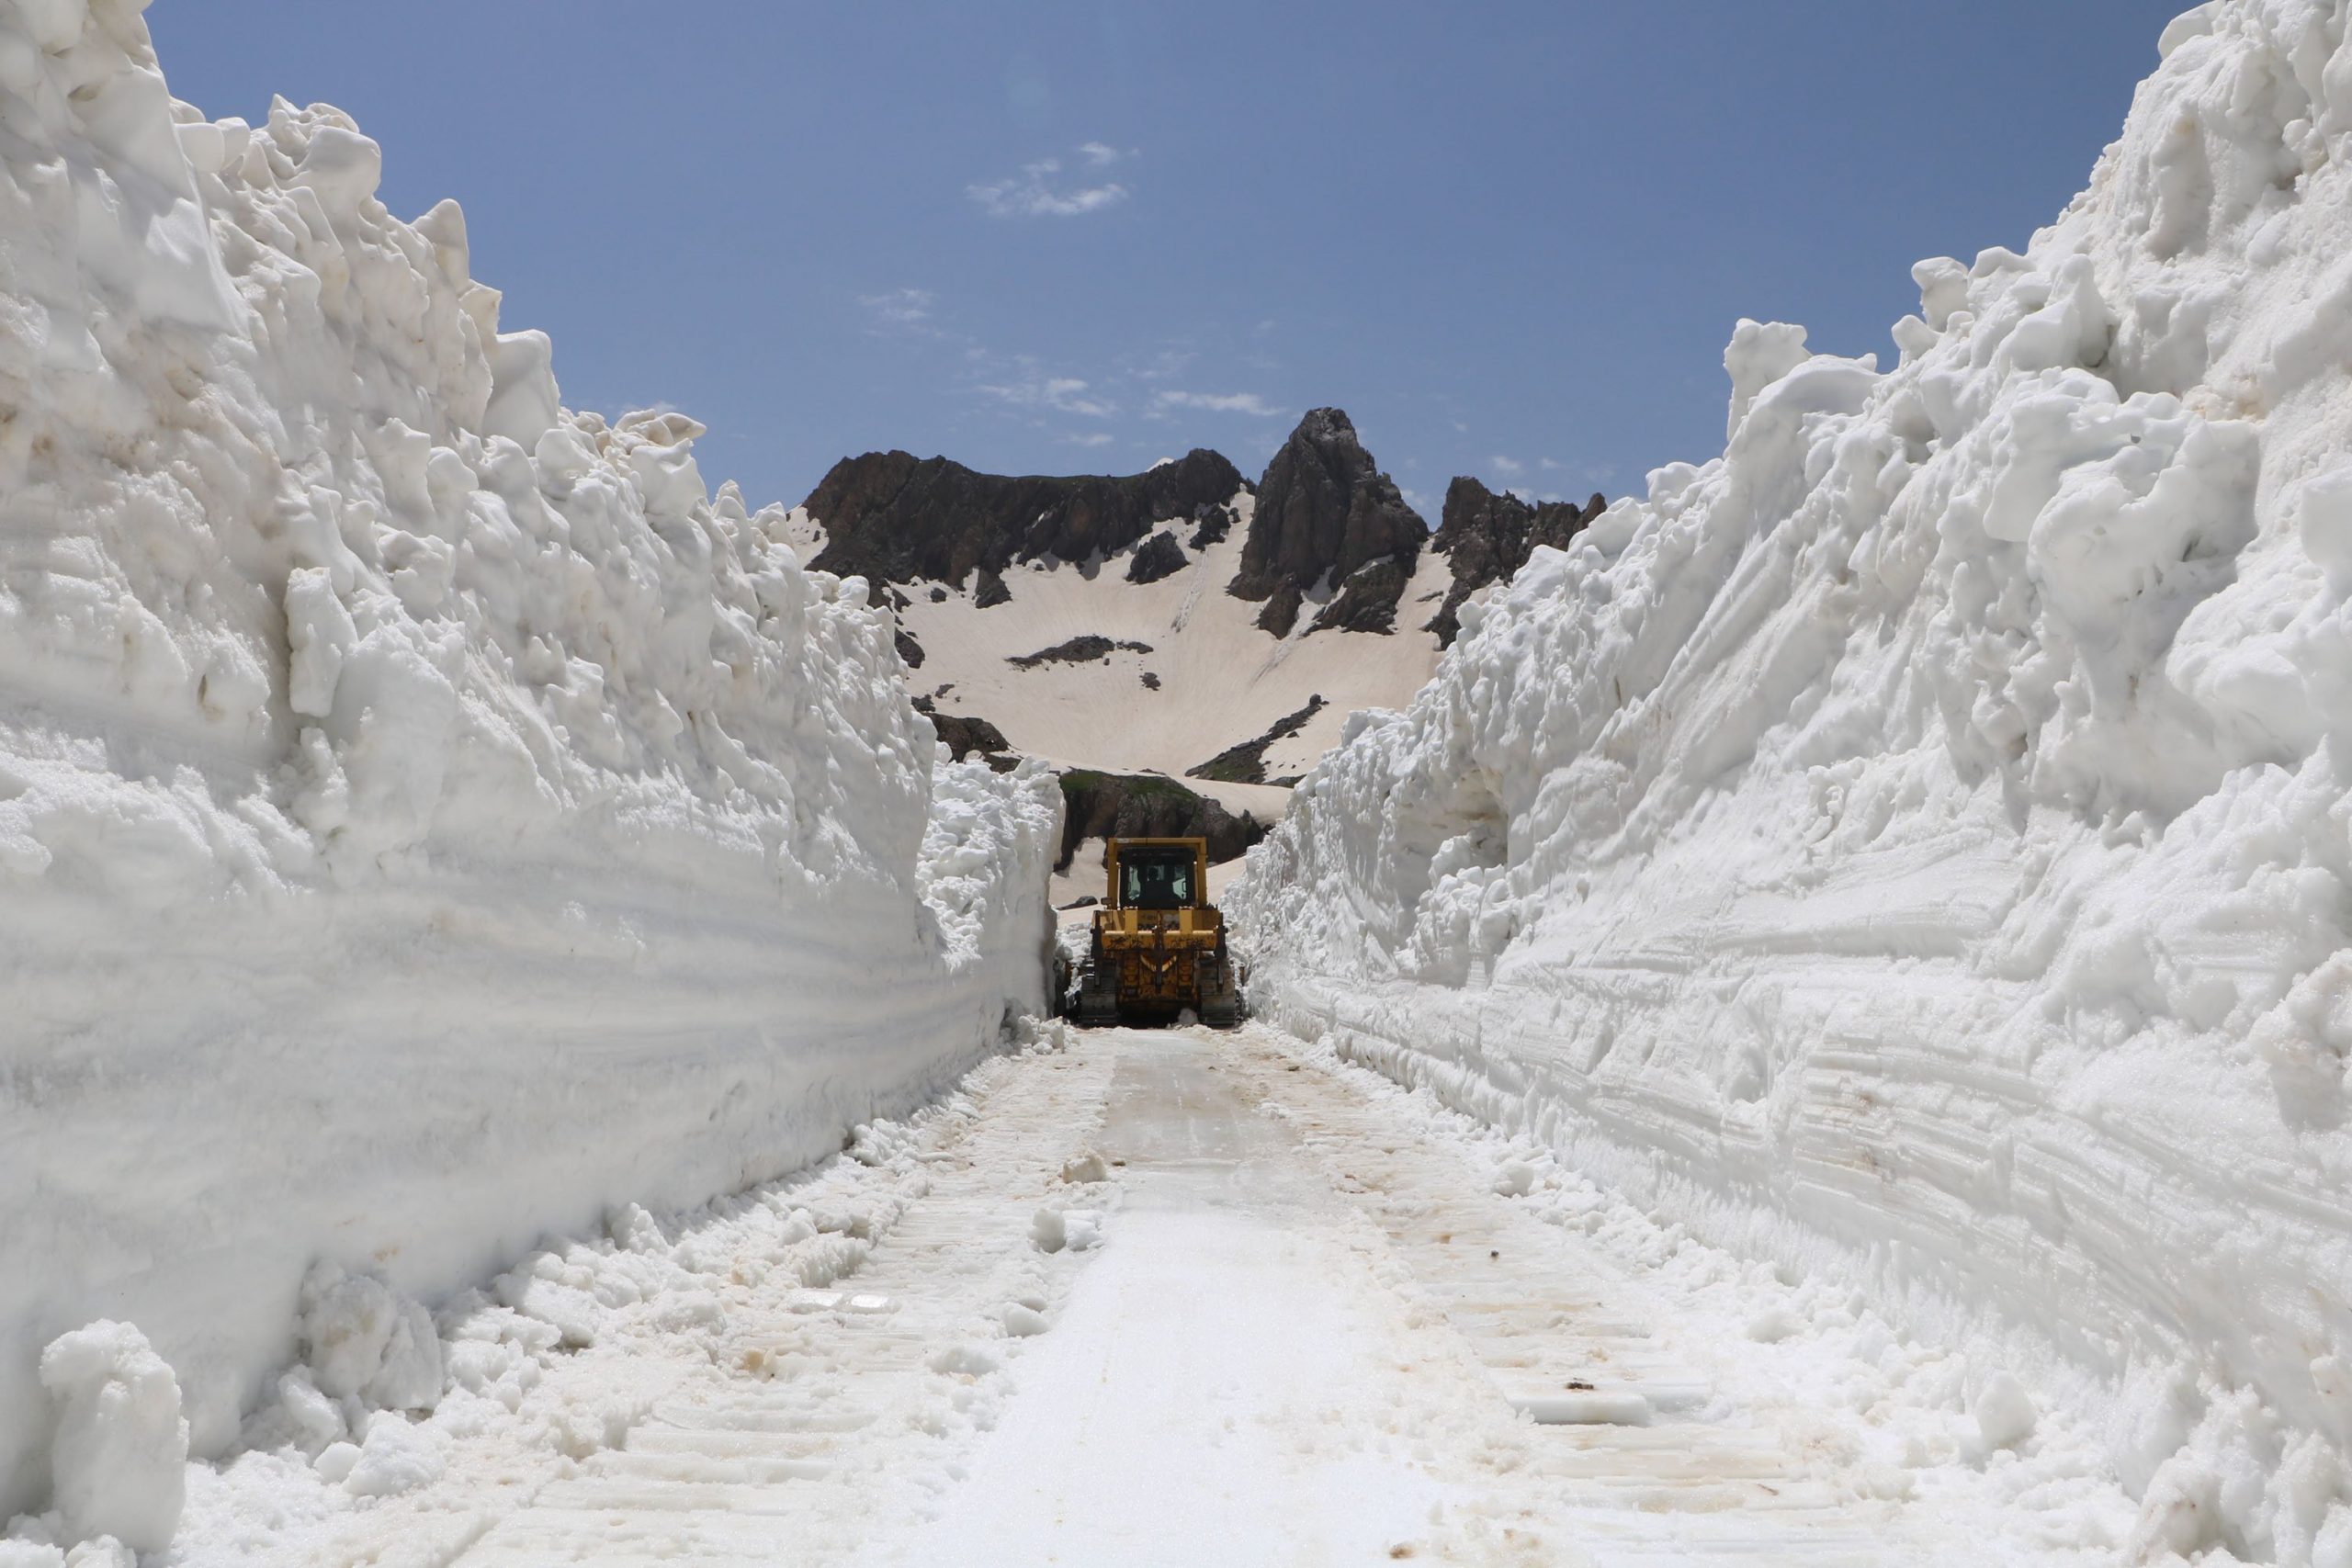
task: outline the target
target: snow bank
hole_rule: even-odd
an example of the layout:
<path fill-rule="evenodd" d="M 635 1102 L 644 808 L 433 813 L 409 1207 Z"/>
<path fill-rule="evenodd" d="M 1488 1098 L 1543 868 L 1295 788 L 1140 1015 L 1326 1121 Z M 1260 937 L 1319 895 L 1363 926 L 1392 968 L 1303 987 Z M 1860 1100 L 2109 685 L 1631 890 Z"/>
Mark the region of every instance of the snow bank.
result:
<path fill-rule="evenodd" d="M 2231 0 L 2182 17 L 2088 190 L 2027 250 L 1919 265 L 1922 310 L 1896 325 L 1897 367 L 1807 354 L 1800 329 L 1742 322 L 1724 360 L 1734 386 L 1726 451 L 1702 466 L 1676 465 L 1464 617 L 1464 637 L 1406 713 L 1365 715 L 1306 784 L 1232 900 L 1263 1012 L 1510 1126 L 1718 1242 L 1844 1277 L 2109 1422 L 2112 1461 L 2150 1508 L 2140 1546 L 2299 1562 L 2352 1562 L 2352 45 L 2341 0 Z M 1983 1402 L 1986 1440 L 2026 1440 L 2035 1400 L 2023 1382 Z"/>
<path fill-rule="evenodd" d="M 136 1324 L 176 1380 L 197 1453 L 217 1452 L 305 1334 L 321 1388 L 396 1409 L 438 1394 L 437 1348 L 413 1304 L 503 1268 L 545 1233 L 581 1233 L 621 1201 L 685 1207 L 838 1148 L 842 1129 L 945 1082 L 1040 993 L 1045 888 L 1059 805 L 1049 776 L 947 765 L 902 692 L 890 625 L 857 584 L 804 572 L 785 540 L 785 513 L 705 491 L 684 415 L 565 413 L 543 334 L 498 333 L 499 294 L 469 277 L 464 219 L 448 202 L 405 224 L 374 199 L 381 154 L 340 112 L 276 104 L 266 127 L 205 120 L 167 96 L 134 0 L 0 5 L 0 1517 L 67 1485 L 74 1393 L 43 1393 L 41 1347 L 97 1317 Z"/>

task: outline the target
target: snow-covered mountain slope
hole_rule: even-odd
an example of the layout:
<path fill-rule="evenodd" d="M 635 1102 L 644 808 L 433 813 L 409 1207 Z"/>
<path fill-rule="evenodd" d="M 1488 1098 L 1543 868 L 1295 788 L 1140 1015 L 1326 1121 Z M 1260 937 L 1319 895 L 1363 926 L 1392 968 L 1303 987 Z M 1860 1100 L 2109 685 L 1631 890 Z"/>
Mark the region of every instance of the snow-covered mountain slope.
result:
<path fill-rule="evenodd" d="M 1800 329 L 1742 322 L 1725 356 L 1734 391 L 1724 455 L 1660 469 L 1565 551 L 1541 550 L 1502 594 L 1462 611 L 1463 637 L 1408 709 L 1363 718 L 1306 782 L 1234 896 L 1262 1010 L 1490 1118 L 1535 1132 L 1574 1163 L 1716 1242 L 1859 1282 L 1921 1325 L 2106 1419 L 2111 1461 L 2146 1505 L 2139 1546 L 2299 1562 L 2352 1562 L 2352 24 L 2342 0 L 2229 0 L 2181 17 L 2089 187 L 2026 252 L 1920 264 L 1921 311 L 1896 325 L 1897 367 L 1808 355 Z"/>
<path fill-rule="evenodd" d="M 298 1281 L 320 1257 L 428 1296 L 483 1276 L 549 1231 L 582 1231 L 616 1202 L 696 1202 L 839 1147 L 844 1126 L 936 1085 L 996 1041 L 1006 1010 L 1039 1003 L 1044 889 L 1060 803 L 1045 772 L 944 766 L 902 687 L 888 615 L 795 558 L 782 509 L 749 513 L 731 486 L 707 497 L 681 414 L 603 419 L 561 411 L 544 335 L 498 333 L 499 295 L 469 278 L 463 218 L 451 203 L 401 223 L 375 200 L 380 152 L 335 110 L 277 105 L 266 128 L 208 121 L 169 97 L 133 0 L 0 0 L 0 1517 L 49 1495 L 53 1393 L 70 1417 L 75 1495 L 107 1483 L 106 1389 L 178 1387 L 199 1453 L 232 1441 L 241 1409 L 295 1353 Z M 50 1340 L 101 1316 L 135 1322 L 169 1371 L 111 1330 L 36 1369 Z"/>
<path fill-rule="evenodd" d="M 976 609 L 973 587 L 951 588 L 936 602 L 918 584 L 899 618 L 925 654 L 909 682 L 946 712 L 970 712 L 996 722 L 1016 750 L 1069 764 L 1182 776 L 1238 741 L 1251 739 L 1319 694 L 1327 705 L 1296 734 L 1272 743 L 1264 757 L 1267 779 L 1299 775 L 1336 740 L 1344 715 L 1359 707 L 1396 705 L 1424 683 L 1436 664 L 1435 637 L 1422 633 L 1308 632 L 1305 616 L 1287 637 L 1274 637 L 1252 625 L 1261 608 L 1224 591 L 1236 573 L 1253 497 L 1232 498 L 1241 522 L 1225 538 L 1187 553 L 1182 570 L 1150 583 L 1128 581 L 1126 551 L 1088 570 L 1073 563 L 1014 565 L 1002 575 L 1010 601 Z M 1013 662 L 1082 637 L 1100 637 L 1118 646 L 1101 657 L 1023 665 Z M 1406 604 L 1449 582 L 1443 558 L 1425 551 Z M 1232 796 L 1268 818 L 1280 812 L 1285 793 L 1263 787 Z"/>
<path fill-rule="evenodd" d="M 997 476 L 898 451 L 842 459 L 794 513 L 788 533 L 820 566 L 863 577 L 899 613 L 912 689 L 960 736 L 974 720 L 991 727 L 1012 752 L 1046 758 L 1061 767 L 1163 774 L 1264 821 L 1281 812 L 1291 783 L 1334 744 L 1349 712 L 1402 703 L 1427 680 L 1454 629 L 1454 607 L 1524 563 L 1534 542 L 1569 539 L 1603 504 L 1535 506 L 1460 479 L 1449 491 L 1442 526 L 1432 536 L 1336 408 L 1309 411 L 1253 486 L 1221 455 L 1201 448 L 1132 476 Z"/>

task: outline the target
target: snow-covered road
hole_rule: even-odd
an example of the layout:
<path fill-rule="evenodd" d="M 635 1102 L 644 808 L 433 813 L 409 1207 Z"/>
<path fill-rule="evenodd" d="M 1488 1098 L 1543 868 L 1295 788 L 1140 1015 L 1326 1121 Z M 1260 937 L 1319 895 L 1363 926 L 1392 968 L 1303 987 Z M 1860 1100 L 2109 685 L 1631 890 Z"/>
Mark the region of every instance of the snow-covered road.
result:
<path fill-rule="evenodd" d="M 847 1158 L 667 1228 L 622 1225 L 607 1260 L 659 1250 L 698 1280 L 572 1334 L 514 1414 L 455 1397 L 414 1435 L 441 1473 L 397 1495 L 355 1501 L 288 1451 L 198 1472 L 176 1562 L 368 1561 L 512 1568 L 565 1562 L 955 1564 L 1783 1562 L 1815 1563 L 2106 1562 L 2134 1512 L 2064 1422 L 2045 1416 L 2010 1447 L 1992 1447 L 1954 1361 L 1896 1338 L 1849 1293 L 1784 1282 L 1634 1215 L 1532 1154 L 1287 1036 L 1254 1026 L 1237 1032 L 1080 1032 L 980 1067 L 954 1101 L 904 1127 L 869 1130 Z"/>

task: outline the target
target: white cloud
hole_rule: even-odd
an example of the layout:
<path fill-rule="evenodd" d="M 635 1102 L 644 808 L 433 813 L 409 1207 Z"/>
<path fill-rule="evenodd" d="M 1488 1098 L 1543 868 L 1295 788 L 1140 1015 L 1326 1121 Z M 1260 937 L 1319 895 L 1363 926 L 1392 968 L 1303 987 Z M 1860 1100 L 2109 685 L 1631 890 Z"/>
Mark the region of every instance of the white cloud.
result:
<path fill-rule="evenodd" d="M 1566 466 L 1554 458 L 1546 457 L 1539 459 L 1538 467 L 1544 471 L 1563 471 Z"/>
<path fill-rule="evenodd" d="M 1157 392 L 1152 399 L 1153 412 L 1158 412 L 1173 407 L 1208 412 L 1238 413 L 1262 418 L 1280 417 L 1285 411 L 1268 403 L 1261 396 L 1251 392 L 1204 393 L 1170 389 Z"/>
<path fill-rule="evenodd" d="M 1504 477 L 1515 477 L 1525 472 L 1526 466 L 1523 462 L 1506 456 L 1492 456 L 1487 458 L 1488 465 Z"/>
<path fill-rule="evenodd" d="M 1158 351 L 1141 367 L 1129 368 L 1126 373 L 1135 379 L 1147 382 L 1166 380 L 1182 373 L 1197 355 L 1193 350 L 1171 348 Z"/>
<path fill-rule="evenodd" d="M 1118 412 L 1115 404 L 1086 396 L 1091 383 L 1079 378 L 1042 376 L 1031 370 L 1015 381 L 980 385 L 977 390 L 1012 407 L 1047 410 L 1091 418 L 1107 418 Z"/>
<path fill-rule="evenodd" d="M 1061 438 L 1065 443 L 1090 448 L 1102 447 L 1113 443 L 1114 437 L 1105 431 L 1065 434 Z"/>
<path fill-rule="evenodd" d="M 937 298 L 932 291 L 914 288 L 900 288 L 876 294 L 858 296 L 858 302 L 872 313 L 877 324 L 888 328 L 903 329 L 917 328 L 929 321 Z"/>
<path fill-rule="evenodd" d="M 1127 198 L 1128 187 L 1114 180 L 1095 185 L 1064 186 L 1056 179 L 1064 171 L 1059 158 L 1049 158 L 1023 165 L 1018 175 L 1008 179 L 967 186 L 967 195 L 992 217 L 1071 217 L 1100 210 Z M 1125 156 L 1104 143 L 1088 142 L 1077 150 L 1090 168 L 1102 168 Z"/>

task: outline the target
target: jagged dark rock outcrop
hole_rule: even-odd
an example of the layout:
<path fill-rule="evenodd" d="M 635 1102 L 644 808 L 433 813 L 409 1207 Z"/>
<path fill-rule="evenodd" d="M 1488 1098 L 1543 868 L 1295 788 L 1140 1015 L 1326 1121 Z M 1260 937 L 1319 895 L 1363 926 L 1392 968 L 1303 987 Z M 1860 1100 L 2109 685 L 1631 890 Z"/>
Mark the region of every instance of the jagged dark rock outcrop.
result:
<path fill-rule="evenodd" d="M 953 759 L 960 762 L 977 751 L 997 773 L 1010 772 L 1020 760 L 1001 730 L 987 719 L 972 715 L 944 715 L 938 713 L 929 698 L 916 698 L 913 706 L 931 721 L 939 739 L 949 746 Z"/>
<path fill-rule="evenodd" d="M 1276 585 L 1254 623 L 1261 629 L 1268 631 L 1277 637 L 1287 637 L 1293 628 L 1304 602 L 1304 596 L 1298 585 L 1283 581 Z"/>
<path fill-rule="evenodd" d="M 1012 562 L 1048 557 L 1074 562 L 1114 553 L 1140 540 L 1160 524 L 1195 518 L 1203 506 L 1222 506 L 1246 485 L 1230 461 L 1212 450 L 1195 449 L 1183 457 L 1130 476 L 1000 476 L 982 474 L 943 457 L 919 458 L 901 451 L 870 453 L 837 462 L 802 504 L 825 532 L 826 542 L 810 565 L 842 576 L 864 575 L 871 585 L 927 580 L 961 584 L 975 570 L 1001 573 Z"/>
<path fill-rule="evenodd" d="M 1153 651 L 1150 645 L 1136 641 L 1113 639 L 1087 633 L 1031 654 L 1008 658 L 1007 662 L 1018 668 L 1028 669 L 1053 662 L 1081 663 L 1106 658 L 1114 651 L 1122 650 L 1148 654 Z"/>
<path fill-rule="evenodd" d="M 1204 504 L 1195 508 L 1193 517 L 1195 526 L 1188 545 L 1191 549 L 1197 551 L 1222 541 L 1227 536 L 1236 519 L 1233 510 L 1227 505 Z"/>
<path fill-rule="evenodd" d="M 1227 591 L 1247 601 L 1267 601 L 1258 625 L 1278 636 L 1288 635 L 1305 594 L 1329 581 L 1340 584 L 1372 561 L 1392 557 L 1400 566 L 1399 592 L 1429 536 L 1426 523 L 1407 505 L 1394 482 L 1377 468 L 1343 411 L 1325 407 L 1308 412 L 1272 460 L 1261 482 L 1238 570 Z"/>
<path fill-rule="evenodd" d="M 1317 613 L 1309 628 L 1310 632 L 1337 628 L 1385 635 L 1393 633 L 1397 608 L 1411 574 L 1392 558 L 1375 561 L 1358 570 L 1342 583 L 1340 592 Z"/>
<path fill-rule="evenodd" d="M 1127 581 L 1140 584 L 1157 581 L 1181 571 L 1188 563 L 1183 549 L 1173 532 L 1163 530 L 1151 536 L 1131 557 L 1125 574 Z"/>
<path fill-rule="evenodd" d="M 1010 601 L 1012 597 L 1009 588 L 999 571 L 983 566 L 978 572 L 975 587 L 974 606 L 978 609 L 986 609 Z"/>
<path fill-rule="evenodd" d="M 1060 775 L 1067 813 L 1057 870 L 1069 870 L 1079 844 L 1090 838 L 1165 836 L 1206 838 L 1210 861 L 1224 862 L 1240 854 L 1265 836 L 1267 826 L 1248 814 L 1234 816 L 1220 803 L 1162 775 L 1116 775 L 1091 770 L 1072 770 Z"/>
<path fill-rule="evenodd" d="M 1524 565 L 1536 546 L 1565 547 L 1606 509 L 1606 498 L 1596 492 L 1581 506 L 1572 502 L 1532 502 L 1507 492 L 1494 493 L 1476 478 L 1456 477 L 1448 487 L 1439 528 L 1429 541 L 1431 548 L 1446 556 L 1453 580 L 1440 609 L 1424 628 L 1437 633 L 1441 648 L 1450 646 L 1459 632 L 1458 611 L 1469 595 L 1487 584 L 1509 580 Z"/>
<path fill-rule="evenodd" d="M 895 647 L 902 661 L 909 670 L 919 668 L 925 662 L 925 654 L 920 644 L 910 633 L 902 628 L 896 630 L 894 637 Z"/>
<path fill-rule="evenodd" d="M 1207 761 L 1187 770 L 1186 776 L 1218 782 L 1266 784 L 1264 752 L 1273 742 L 1296 735 L 1327 704 L 1321 694 L 1314 694 L 1306 705 L 1275 721 L 1261 736 L 1226 750 Z"/>

